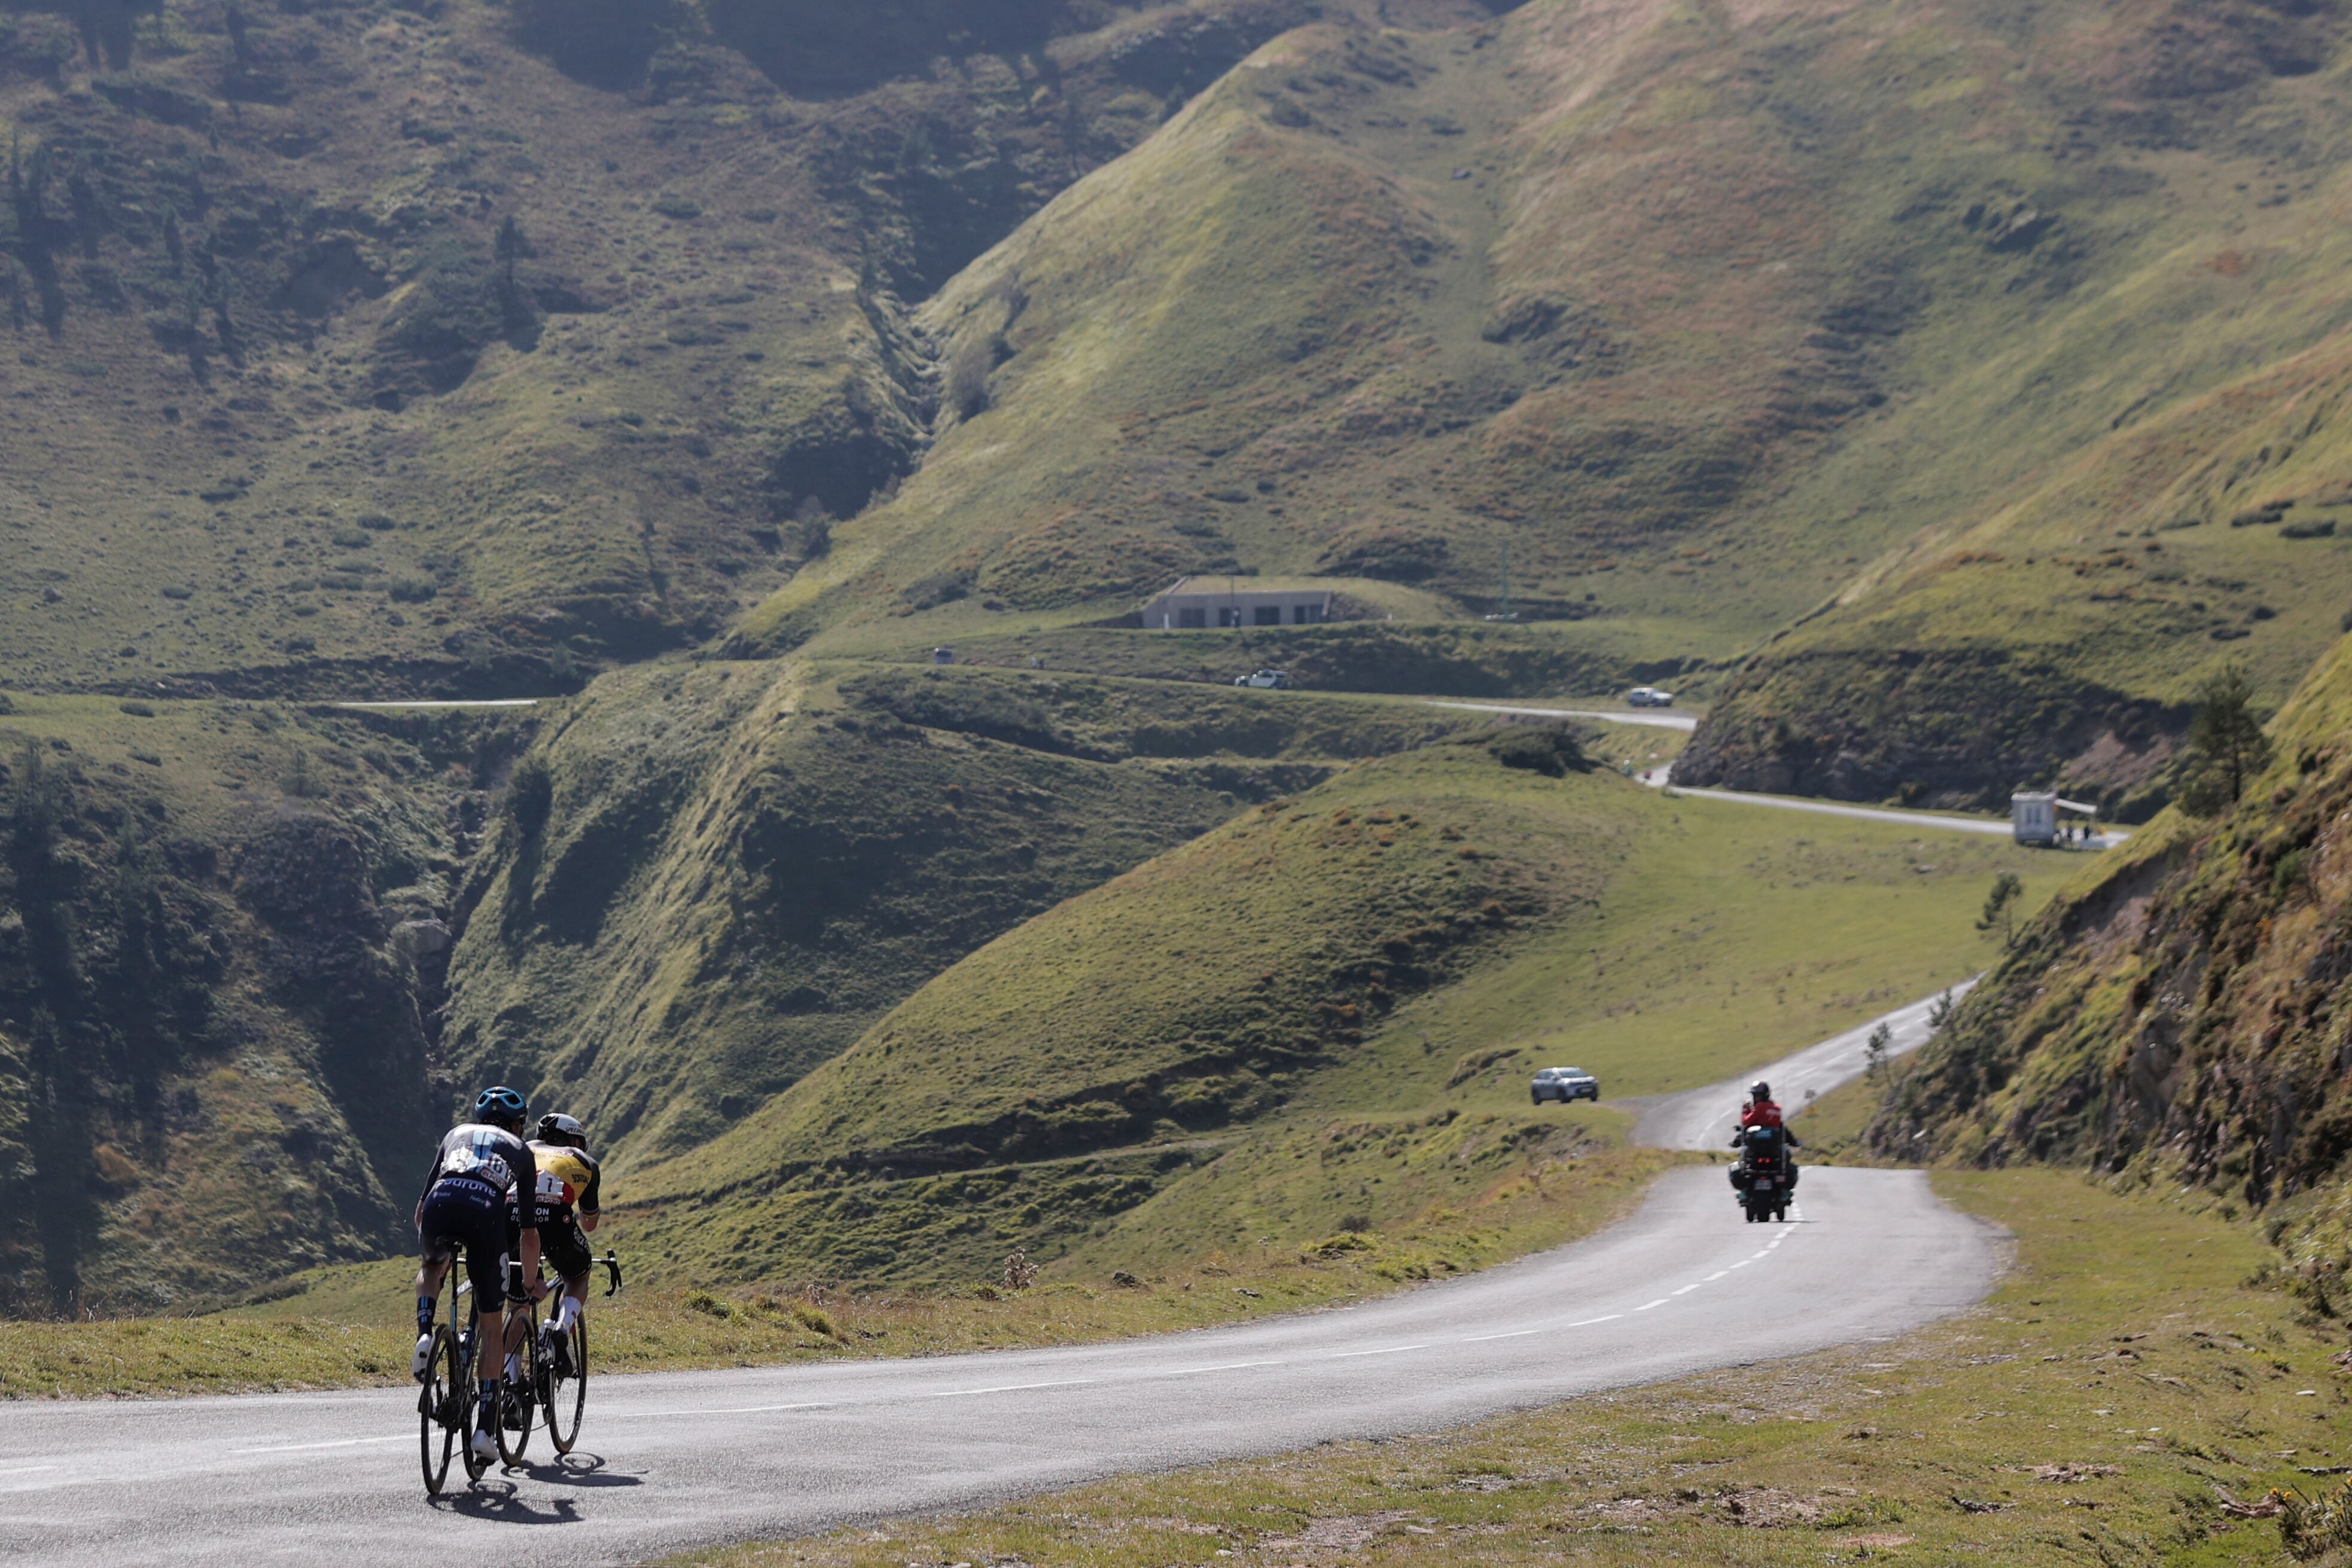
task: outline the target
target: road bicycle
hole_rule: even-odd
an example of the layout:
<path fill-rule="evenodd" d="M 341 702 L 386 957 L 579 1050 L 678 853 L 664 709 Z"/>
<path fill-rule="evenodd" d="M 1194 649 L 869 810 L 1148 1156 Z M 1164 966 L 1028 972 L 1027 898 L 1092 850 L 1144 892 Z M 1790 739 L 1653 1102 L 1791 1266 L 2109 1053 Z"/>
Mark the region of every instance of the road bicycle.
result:
<path fill-rule="evenodd" d="M 472 1437 L 480 1417 L 475 1389 L 480 1322 L 460 1247 L 456 1248 L 447 1275 L 448 1310 L 435 1322 L 426 1358 L 426 1371 L 418 1396 L 420 1458 L 428 1496 L 442 1494 L 453 1454 L 461 1458 L 469 1485 L 479 1480 L 488 1465 L 473 1452 Z M 492 1418 L 504 1427 L 504 1386 Z"/>
<path fill-rule="evenodd" d="M 531 1375 L 527 1381 L 528 1397 L 536 1404 L 550 1440 L 558 1456 L 570 1453 L 576 1445 L 584 1415 L 590 1362 L 584 1312 L 575 1316 L 569 1329 L 559 1338 L 549 1334 L 541 1320 L 542 1308 L 551 1321 L 561 1292 L 551 1292 L 546 1301 L 533 1305 L 530 1316 Z M 616 1258 L 610 1250 L 592 1262 L 605 1269 L 609 1281 L 604 1294 L 608 1299 L 622 1288 L 622 1273 Z"/>
<path fill-rule="evenodd" d="M 441 1495 L 453 1455 L 462 1458 L 469 1486 L 488 1470 L 488 1460 L 476 1455 L 471 1439 L 479 1424 L 481 1407 L 473 1392 L 482 1324 L 459 1249 L 448 1274 L 448 1310 L 433 1331 L 425 1379 L 419 1394 L 420 1458 L 428 1495 Z M 540 1303 L 530 1303 L 526 1332 L 514 1353 L 515 1373 L 501 1378 L 491 1413 L 499 1458 L 509 1468 L 522 1465 L 532 1430 L 543 1411 L 550 1439 L 559 1455 L 574 1448 L 584 1415 L 588 1363 L 584 1316 L 574 1319 L 561 1356 L 551 1354 L 552 1342 L 543 1339 Z M 622 1274 L 616 1257 L 609 1251 L 595 1261 L 608 1271 L 607 1298 L 622 1289 Z M 509 1299 L 528 1303 L 519 1264 L 509 1261 Z"/>

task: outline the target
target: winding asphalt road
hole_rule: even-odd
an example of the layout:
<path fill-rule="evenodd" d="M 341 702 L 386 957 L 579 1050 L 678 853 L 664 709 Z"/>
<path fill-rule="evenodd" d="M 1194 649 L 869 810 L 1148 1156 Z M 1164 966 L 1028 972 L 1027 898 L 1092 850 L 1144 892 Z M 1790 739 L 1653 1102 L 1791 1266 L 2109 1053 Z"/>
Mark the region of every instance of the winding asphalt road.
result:
<path fill-rule="evenodd" d="M 1770 1082 L 1776 1102 L 1794 1111 L 1801 1110 L 1810 1093 L 1821 1094 L 1863 1076 L 1868 1066 L 1867 1040 L 1881 1026 L 1888 1030 L 1888 1060 L 1924 1047 L 1932 1035 L 1931 1017 L 1942 995 L 1909 1004 L 1768 1066 L 1709 1087 L 1656 1098 L 1644 1106 L 1637 1124 L 1637 1140 L 1655 1146 L 1699 1150 L 1728 1150 L 1748 1085 L 1760 1077 Z M 1953 985 L 1948 994 L 1955 1003 L 1976 987 L 1980 976 Z"/>
<path fill-rule="evenodd" d="M 1359 1305 L 1106 1345 L 887 1362 L 614 1377 L 594 1383 L 583 1451 L 426 1503 L 417 1477 L 413 1396 L 398 1390 L 145 1402 L 24 1403 L 0 1407 L 0 1561 L 112 1568 L 251 1564 L 289 1557 L 360 1568 L 466 1553 L 508 1564 L 620 1564 L 725 1540 L 796 1534 L 876 1516 L 957 1508 L 1108 1476 L 1298 1448 L 1328 1439 L 1412 1433 L 1595 1392 L 1904 1333 L 1973 1303 L 1994 1277 L 1994 1237 L 1937 1201 L 1920 1172 L 1811 1169 L 1787 1225 L 1743 1222 L 1717 1168 L 1671 1173 L 1633 1217 L 1590 1240 L 1460 1280 Z M 1648 1106 L 1642 1134 L 1670 1146 L 1711 1147 L 1748 1076 Z M 1766 1069 L 1790 1100 L 1858 1073 L 1868 1024 Z M 1887 1016 L 1900 1050 L 1925 1040 L 1926 1001 Z"/>
<path fill-rule="evenodd" d="M 20 1404 L 0 1411 L 0 1560 L 105 1568 L 253 1564 L 283 1558 L 352 1566 L 466 1560 L 505 1564 L 619 1564 L 724 1540 L 793 1534 L 881 1515 L 954 1508 L 1112 1475 L 1302 1448 L 1328 1439 L 1416 1432 L 1591 1392 L 1899 1333 L 1961 1309 L 1980 1296 L 1995 1269 L 1992 1237 L 1935 1201 L 1922 1174 L 1841 1168 L 1811 1171 L 1789 1224 L 1744 1224 L 1718 1169 L 1674 1172 L 1630 1220 L 1589 1241 L 1462 1280 L 1355 1307 L 1100 1346 L 892 1362 L 613 1378 L 593 1385 L 585 1451 L 429 1505 L 417 1478 L 413 1397 L 397 1391 L 105 1404 Z"/>

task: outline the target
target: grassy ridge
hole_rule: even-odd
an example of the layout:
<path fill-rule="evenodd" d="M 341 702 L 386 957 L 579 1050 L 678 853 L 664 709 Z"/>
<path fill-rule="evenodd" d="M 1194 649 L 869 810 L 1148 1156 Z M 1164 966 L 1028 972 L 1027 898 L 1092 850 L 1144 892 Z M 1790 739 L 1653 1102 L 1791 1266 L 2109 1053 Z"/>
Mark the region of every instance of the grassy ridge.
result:
<path fill-rule="evenodd" d="M 1191 1561 L 1427 1564 L 1557 1561 L 1790 1565 L 1942 1554 L 2033 1566 L 2102 1562 L 2220 1566 L 2280 1558 L 2275 1523 L 2231 1516 L 2228 1504 L 2259 1505 L 2273 1486 L 2324 1494 L 2346 1453 L 2347 1398 L 2334 1328 L 2275 1289 L 2245 1282 L 2265 1260 L 2251 1236 L 2187 1205 L 2101 1189 L 2052 1172 L 1939 1176 L 1938 1191 L 2017 1237 L 2018 1268 L 1979 1309 L 1899 1341 L 1672 1383 L 1479 1423 L 1457 1431 L 1108 1482 L 947 1519 L 911 1521 L 802 1541 L 694 1552 L 664 1561 L 679 1568 L 850 1567 L 1017 1560 L 1048 1568 L 1125 1568 Z"/>
<path fill-rule="evenodd" d="M 2352 651 L 2339 643 L 2272 725 L 2278 758 L 2232 811 L 2201 819 L 2176 807 L 2053 904 L 1955 1022 L 1891 1087 L 1870 1136 L 1882 1150 L 1907 1143 L 1978 1165 L 2027 1158 L 2081 1160 L 2210 1187 L 2299 1241 L 2298 1258 L 2329 1281 L 2347 1266 L 2339 1194 L 2348 1109 L 2333 1063 L 2339 1046 L 2347 876 L 2333 827 L 2352 800 L 2344 737 L 2352 705 Z"/>
<path fill-rule="evenodd" d="M 2111 4 L 2021 18 L 1991 7 L 1714 18 L 1543 3 L 1454 36 L 1307 27 L 1279 40 L 1125 158 L 1090 175 L 954 281 L 924 312 L 940 340 L 992 366 L 898 498 L 839 532 L 844 548 L 744 621 L 745 644 L 775 646 L 917 611 L 946 638 L 987 635 L 988 617 L 1111 601 L 1181 570 L 1339 571 L 1437 588 L 1478 609 L 1497 594 L 1507 549 L 1521 604 L 1546 617 L 1647 622 L 1675 654 L 1784 630 L 1832 599 L 1887 612 L 1867 628 L 1840 611 L 1759 671 L 1801 672 L 1807 648 L 1931 656 L 2029 648 L 2014 689 L 1993 671 L 1978 707 L 1879 670 L 1759 705 L 1742 749 L 1824 768 L 1851 748 L 1840 790 L 1953 786 L 1952 768 L 2005 771 L 2063 706 L 2170 699 L 2189 669 L 2180 640 L 2237 633 L 2284 680 L 2342 609 L 2331 547 L 2188 544 L 2177 593 L 2076 578 L 2113 534 L 2201 518 L 2210 533 L 2276 495 L 2329 495 L 2341 241 L 2329 216 L 2343 147 L 2341 20 L 2252 10 L 2195 24 L 2214 68 L 2198 75 L 2172 62 L 2178 7 Z M 1957 726 L 1849 746 L 1856 689 Z M 1989 549 L 2019 563 L 1906 608 L 1885 591 Z M 1998 745 L 1957 721 L 1992 709 Z M 2059 737 L 2069 758 L 2093 748 L 2097 730 Z M 970 598 L 927 610 L 945 581 Z"/>
<path fill-rule="evenodd" d="M 665 1256 L 730 1278 L 977 1270 L 1016 1243 L 1044 1260 L 1069 1251 L 1081 1266 L 1202 1254 L 1262 1234 L 1327 1230 L 1351 1218 L 1376 1228 L 1431 1199 L 1415 1176 L 1462 1152 L 1524 1139 L 1511 1118 L 1531 1068 L 1562 1057 L 1600 1072 L 1612 1096 L 1706 1082 L 1960 978 L 1983 961 L 1969 917 L 1996 870 L 2022 870 L 2038 899 L 2068 867 L 1994 842 L 1936 841 L 1872 824 L 1821 825 L 1669 800 L 1612 775 L 1548 777 L 1501 766 L 1482 737 L 1361 765 L 1302 795 L 1268 805 L 1018 927 L 932 980 L 842 1054 L 692 1155 L 638 1172 L 628 1200 L 656 1210 Z"/>
<path fill-rule="evenodd" d="M 469 876 L 466 933 L 453 957 L 446 1048 L 460 1073 L 508 1080 L 593 1116 L 621 1170 L 707 1139 L 850 1042 L 931 975 L 1027 918 L 1213 826 L 1246 801 L 1322 779 L 1337 760 L 1406 747 L 1477 724 L 1474 716 L 1375 704 L 1284 705 L 1250 694 L 983 673 L 708 664 L 615 674 L 559 712 L 535 760 L 549 780 L 541 823 L 508 815 Z"/>

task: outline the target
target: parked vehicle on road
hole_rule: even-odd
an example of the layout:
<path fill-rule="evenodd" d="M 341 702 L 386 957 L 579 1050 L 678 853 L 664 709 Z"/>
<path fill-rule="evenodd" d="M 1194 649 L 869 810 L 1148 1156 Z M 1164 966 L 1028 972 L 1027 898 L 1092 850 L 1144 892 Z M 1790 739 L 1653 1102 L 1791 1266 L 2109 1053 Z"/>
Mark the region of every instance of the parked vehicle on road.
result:
<path fill-rule="evenodd" d="M 1600 1092 L 1597 1078 L 1580 1069 L 1570 1067 L 1551 1067 L 1538 1071 L 1530 1083 L 1531 1102 L 1538 1106 L 1548 1100 L 1556 1100 L 1563 1105 L 1580 1098 L 1597 1103 Z"/>
<path fill-rule="evenodd" d="M 1639 686 L 1628 692 L 1625 699 L 1629 706 L 1636 707 L 1671 707 L 1675 700 L 1674 693 L 1650 686 Z"/>
<path fill-rule="evenodd" d="M 1259 689 L 1286 689 L 1292 685 L 1286 672 L 1269 668 L 1259 670 L 1251 674 L 1236 678 L 1234 683 L 1234 686 Z"/>

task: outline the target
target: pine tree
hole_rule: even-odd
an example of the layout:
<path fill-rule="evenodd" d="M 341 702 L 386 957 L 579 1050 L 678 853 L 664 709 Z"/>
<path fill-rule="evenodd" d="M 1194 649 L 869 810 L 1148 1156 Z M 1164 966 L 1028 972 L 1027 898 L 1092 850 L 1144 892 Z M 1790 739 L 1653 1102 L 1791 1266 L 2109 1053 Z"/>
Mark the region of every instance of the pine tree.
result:
<path fill-rule="evenodd" d="M 2273 747 L 2263 730 L 2263 719 L 2253 705 L 2254 688 L 2243 667 L 2232 662 L 2207 677 L 2198 687 L 2195 714 L 2187 737 L 2188 748 L 2201 762 L 2203 777 L 2191 793 L 2201 798 L 2189 803 L 2224 809 L 2238 800 L 2248 779 L 2269 764 Z"/>

